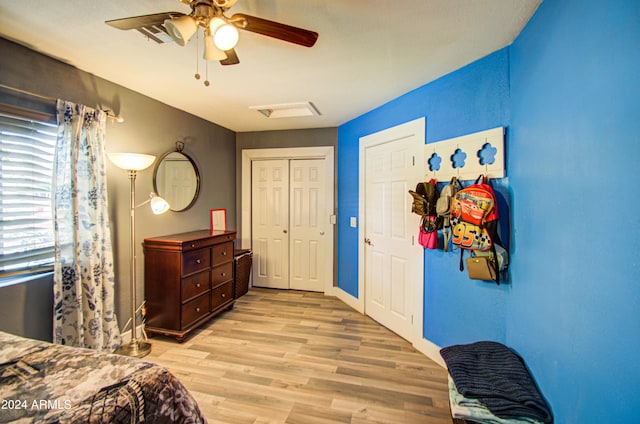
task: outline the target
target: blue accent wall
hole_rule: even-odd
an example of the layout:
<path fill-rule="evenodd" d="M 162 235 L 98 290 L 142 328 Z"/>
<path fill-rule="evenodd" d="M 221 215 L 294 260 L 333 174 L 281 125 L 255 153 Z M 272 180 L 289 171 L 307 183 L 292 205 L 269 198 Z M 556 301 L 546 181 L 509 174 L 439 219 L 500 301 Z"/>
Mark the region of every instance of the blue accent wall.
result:
<path fill-rule="evenodd" d="M 433 142 L 509 124 L 509 98 L 508 49 L 502 49 L 432 83 L 419 88 L 339 127 L 338 132 L 338 286 L 357 298 L 358 268 L 358 230 L 349 226 L 349 216 L 358 216 L 358 158 L 360 137 L 424 116 L 426 117 L 426 143 Z M 505 298 L 510 286 L 472 282 L 459 269 L 460 252 L 425 251 L 425 337 L 440 346 L 483 339 L 504 340 L 505 330 Z M 495 187 L 503 187 L 501 182 Z"/>
<path fill-rule="evenodd" d="M 458 271 L 459 254 L 436 251 L 425 251 L 425 286 L 424 337 L 440 346 L 483 340 L 499 340 L 522 355 L 552 408 L 557 423 L 636 423 L 640 402 L 640 266 L 640 206 L 635 187 L 638 177 L 633 173 L 640 165 L 640 3 L 636 0 L 545 0 L 513 44 L 398 98 L 338 127 L 338 286 L 357 298 L 358 250 L 357 228 L 349 228 L 349 216 L 358 216 L 358 138 L 425 115 L 427 143 L 499 126 L 507 127 L 507 178 L 493 182 L 500 196 L 501 218 L 511 252 L 510 283 L 499 285 L 472 281 Z"/>
<path fill-rule="evenodd" d="M 512 134 L 510 138 L 509 175 L 513 196 L 513 226 L 516 233 L 513 255 L 513 292 L 507 303 L 507 342 L 524 356 L 553 406 L 559 423 L 618 423 L 637 422 L 640 403 L 640 271 L 640 202 L 635 194 L 640 162 L 640 3 L 636 0 L 621 1 L 547 0 L 511 47 Z"/>

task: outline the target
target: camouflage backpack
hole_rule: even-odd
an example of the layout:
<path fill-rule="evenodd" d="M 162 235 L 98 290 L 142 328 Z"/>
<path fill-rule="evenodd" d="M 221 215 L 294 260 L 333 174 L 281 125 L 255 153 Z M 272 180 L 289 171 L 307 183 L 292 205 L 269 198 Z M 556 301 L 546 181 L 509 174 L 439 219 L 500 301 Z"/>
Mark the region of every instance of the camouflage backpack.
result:
<path fill-rule="evenodd" d="M 409 189 L 409 194 L 413 197 L 412 208 L 412 212 L 428 219 L 423 219 L 425 232 L 431 232 L 441 228 L 441 220 L 437 219 L 436 207 L 436 203 L 439 196 L 439 192 L 436 186 L 436 180 L 432 179 L 428 182 L 421 182 L 417 184 L 415 191 Z M 428 218 L 433 216 L 433 219 Z"/>

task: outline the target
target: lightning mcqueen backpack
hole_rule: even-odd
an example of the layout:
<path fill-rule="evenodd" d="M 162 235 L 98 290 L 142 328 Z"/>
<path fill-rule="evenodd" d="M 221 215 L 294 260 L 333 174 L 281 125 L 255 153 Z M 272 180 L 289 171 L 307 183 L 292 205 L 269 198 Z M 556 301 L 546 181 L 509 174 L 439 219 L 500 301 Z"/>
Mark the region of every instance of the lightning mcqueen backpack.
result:
<path fill-rule="evenodd" d="M 495 244 L 500 241 L 497 232 L 498 212 L 495 194 L 492 188 L 487 182 L 486 177 L 481 175 L 473 184 L 457 192 L 452 200 L 450 214 L 452 237 L 452 243 L 461 247 L 460 270 L 464 270 L 462 257 L 465 250 L 476 251 L 491 251 L 493 258 L 497 258 Z M 493 260 L 495 280 L 499 285 L 500 273 L 498 267 L 498 260 Z"/>

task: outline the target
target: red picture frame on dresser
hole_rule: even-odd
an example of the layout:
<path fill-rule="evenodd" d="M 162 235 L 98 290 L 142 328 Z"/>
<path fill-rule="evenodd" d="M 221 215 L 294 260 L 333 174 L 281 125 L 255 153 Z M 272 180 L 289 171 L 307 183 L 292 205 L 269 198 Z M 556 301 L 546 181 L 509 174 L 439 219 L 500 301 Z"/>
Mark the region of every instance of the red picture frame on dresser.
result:
<path fill-rule="evenodd" d="M 218 209 L 210 209 L 210 231 L 226 231 L 226 208 L 220 208 Z"/>

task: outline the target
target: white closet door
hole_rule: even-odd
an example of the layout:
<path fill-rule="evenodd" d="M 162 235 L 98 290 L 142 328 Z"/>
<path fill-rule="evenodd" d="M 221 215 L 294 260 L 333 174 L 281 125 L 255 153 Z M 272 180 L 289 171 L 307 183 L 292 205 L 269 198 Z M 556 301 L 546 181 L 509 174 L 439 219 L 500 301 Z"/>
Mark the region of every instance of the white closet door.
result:
<path fill-rule="evenodd" d="M 328 238 L 329 224 L 328 220 L 329 214 L 326 210 L 326 202 L 327 196 L 324 159 L 291 160 L 290 167 L 290 289 L 313 291 L 323 291 L 325 284 L 325 273 L 328 249 L 326 245 Z"/>
<path fill-rule="evenodd" d="M 392 138 L 380 144 L 374 145 L 365 149 L 365 232 L 364 246 L 365 274 L 365 305 L 366 313 L 377 321 L 408 340 L 412 338 L 416 302 L 414 298 L 418 292 L 418 286 L 423 284 L 421 271 L 423 250 L 417 243 L 417 222 L 410 212 L 411 203 L 408 193 L 422 177 L 421 171 L 415 164 L 415 158 L 421 158 L 421 145 L 411 138 L 397 139 Z"/>
<path fill-rule="evenodd" d="M 289 289 L 289 160 L 266 160 L 264 161 L 252 161 L 252 205 L 253 269 L 253 285 L 260 287 Z"/>

